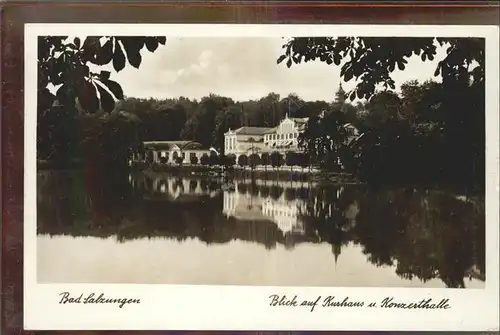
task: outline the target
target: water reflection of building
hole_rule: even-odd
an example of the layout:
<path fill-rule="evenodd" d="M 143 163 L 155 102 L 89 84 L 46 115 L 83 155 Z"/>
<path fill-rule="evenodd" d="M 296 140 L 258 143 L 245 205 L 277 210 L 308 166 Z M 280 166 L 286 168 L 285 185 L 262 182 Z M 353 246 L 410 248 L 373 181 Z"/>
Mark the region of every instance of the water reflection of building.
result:
<path fill-rule="evenodd" d="M 336 210 L 336 204 L 321 199 L 317 197 L 307 201 L 296 197 L 287 197 L 288 191 L 296 192 L 297 190 L 292 187 L 282 188 L 282 192 L 276 197 L 262 195 L 262 191 L 253 195 L 245 189 L 248 185 L 236 183 L 236 192 L 224 192 L 223 201 L 223 213 L 228 217 L 233 217 L 243 220 L 268 220 L 273 221 L 284 234 L 304 234 L 304 223 L 301 219 L 301 216 L 307 213 L 307 204 L 312 205 L 312 208 L 323 208 L 322 214 L 331 218 Z M 347 231 L 355 227 L 356 221 L 356 217 L 359 211 L 358 205 L 355 201 L 342 210 L 343 215 L 347 222 L 342 228 Z M 343 191 L 343 188 L 339 188 L 336 193 L 338 199 Z"/>
<path fill-rule="evenodd" d="M 207 206 L 177 206 L 179 200 L 167 207 L 163 202 L 153 206 L 136 198 L 130 199 L 128 193 L 119 193 L 130 188 L 114 183 L 107 185 L 109 178 L 97 180 L 81 172 L 69 171 L 42 171 L 38 171 L 37 190 L 37 234 L 105 237 L 114 235 L 122 241 L 153 236 L 185 241 L 189 238 L 195 238 L 207 243 L 222 244 L 237 240 L 264 245 L 268 251 L 277 245 L 296 246 L 300 243 L 330 243 L 333 258 L 347 261 L 345 246 L 352 243 L 366 255 L 367 264 L 394 268 L 401 263 L 395 274 L 403 279 L 424 282 L 434 278 L 436 283 L 440 280 L 450 287 L 467 287 L 469 282 L 464 276 L 478 279 L 484 288 L 485 275 L 484 230 L 484 198 L 475 205 L 456 200 L 447 194 L 437 193 L 425 194 L 414 192 L 409 197 L 405 190 L 379 190 L 375 193 L 352 193 L 350 187 L 313 187 L 293 182 L 259 184 L 256 180 L 258 187 L 246 186 L 250 191 L 231 196 L 217 197 L 209 202 Z M 134 174 L 129 181 L 136 185 L 141 181 L 150 187 L 146 194 L 158 193 L 165 194 L 180 188 L 200 201 L 206 199 L 194 194 L 210 194 L 214 189 L 207 180 L 177 178 L 160 173 L 152 174 Z M 281 235 L 270 221 L 271 215 L 263 209 L 265 202 L 270 196 L 277 211 L 287 200 L 299 198 L 298 202 L 307 202 L 309 219 L 299 214 L 299 220 L 304 220 L 306 233 Z M 239 222 L 235 220 L 225 220 L 221 215 L 223 197 L 225 210 L 231 209 L 240 216 L 246 212 L 266 218 L 267 222 Z M 336 211 L 331 219 L 327 214 L 320 216 L 308 208 L 322 207 L 321 213 L 331 213 L 331 208 Z M 335 222 L 349 221 L 351 225 L 357 224 L 351 232 L 345 233 L 348 224 L 335 225 Z M 269 196 L 269 188 L 281 189 L 277 192 Z M 126 201 L 113 201 L 118 197 L 126 196 Z M 355 200 L 359 201 L 361 213 L 355 218 L 359 210 Z M 446 214 L 454 211 L 458 214 L 453 216 Z M 171 183 L 162 183 L 165 178 Z M 250 210 L 245 204 L 252 206 Z M 328 205 L 328 211 L 323 210 Z M 293 216 L 293 210 L 288 215 Z"/>
<path fill-rule="evenodd" d="M 199 198 L 201 196 L 208 196 L 212 197 L 216 195 L 218 188 L 213 186 L 209 181 L 205 180 L 182 178 L 173 178 L 170 176 L 164 176 L 160 174 L 150 173 L 148 174 L 144 173 L 132 178 L 131 176 L 131 182 L 136 190 L 140 190 L 144 193 L 146 198 L 154 197 L 156 199 L 186 200 Z"/>
<path fill-rule="evenodd" d="M 298 201 L 286 201 L 282 196 L 278 199 L 273 199 L 269 197 L 253 196 L 248 193 L 242 194 L 237 190 L 234 192 L 224 192 L 223 201 L 223 212 L 226 216 L 244 220 L 260 220 L 273 221 L 284 234 L 291 233 L 302 234 L 304 230 L 303 225 L 298 218 L 298 207 L 302 204 Z"/>
<path fill-rule="evenodd" d="M 250 193 L 240 192 L 243 185 L 239 184 L 240 190 L 237 182 L 235 192 L 224 192 L 223 201 L 223 212 L 226 216 L 244 220 L 260 220 L 273 221 L 284 234 L 303 234 L 304 230 L 303 223 L 298 219 L 299 213 L 299 208 L 305 206 L 304 202 L 300 200 L 285 200 L 285 191 L 276 199 L 269 197 L 251 195 Z"/>
<path fill-rule="evenodd" d="M 276 223 L 279 228 L 284 234 L 291 233 L 302 234 L 304 231 L 303 223 L 298 220 L 299 210 L 299 206 L 305 205 L 299 201 L 292 201 L 284 203 L 268 198 L 264 202 L 262 206 L 262 213 L 266 216 L 271 218 Z"/>
<path fill-rule="evenodd" d="M 237 191 L 235 192 L 224 192 L 223 199 L 223 213 L 228 217 L 233 217 L 237 219 L 244 220 L 258 221 L 259 220 L 268 220 L 269 218 L 262 214 L 262 198 L 258 197 L 253 197 L 248 194 L 241 194 Z"/>
<path fill-rule="evenodd" d="M 359 207 L 357 202 L 355 200 L 354 202 L 350 204 L 344 212 L 345 217 L 347 220 L 349 224 L 349 229 L 353 229 L 356 224 L 356 216 L 358 215 L 359 211 Z"/>

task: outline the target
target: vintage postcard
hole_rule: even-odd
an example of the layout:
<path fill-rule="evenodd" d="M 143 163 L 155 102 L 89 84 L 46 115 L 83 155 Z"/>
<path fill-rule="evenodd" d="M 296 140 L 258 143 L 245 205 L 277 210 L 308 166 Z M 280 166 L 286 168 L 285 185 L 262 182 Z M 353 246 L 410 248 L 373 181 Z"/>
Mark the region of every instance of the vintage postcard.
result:
<path fill-rule="evenodd" d="M 25 29 L 25 293 L 24 320 L 26 329 L 192 329 L 223 330 L 497 330 L 499 317 L 498 234 L 499 29 L 493 26 L 316 25 L 28 24 Z"/>

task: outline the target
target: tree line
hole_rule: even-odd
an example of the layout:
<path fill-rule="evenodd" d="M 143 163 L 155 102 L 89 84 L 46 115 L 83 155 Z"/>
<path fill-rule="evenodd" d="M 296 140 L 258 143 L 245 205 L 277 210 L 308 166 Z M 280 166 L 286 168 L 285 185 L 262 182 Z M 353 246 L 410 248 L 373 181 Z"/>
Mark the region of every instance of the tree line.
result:
<path fill-rule="evenodd" d="M 39 110 L 38 121 L 38 153 L 40 159 L 62 161 L 77 158 L 82 158 L 108 162 L 124 162 L 133 151 L 139 151 L 142 141 L 166 141 L 187 140 L 199 142 L 206 147 L 214 147 L 224 155 L 224 133 L 231 129 L 237 129 L 243 126 L 266 127 L 275 127 L 288 113 L 290 117 L 304 117 L 318 114 L 323 110 L 330 108 L 331 103 L 324 101 L 305 101 L 295 94 L 290 94 L 282 99 L 277 93 L 270 93 L 259 100 L 235 101 L 228 97 L 211 94 L 198 100 L 184 97 L 161 99 L 142 99 L 126 97 L 118 102 L 111 113 L 100 110 L 94 113 L 87 113 L 77 103 L 74 110 L 69 110 L 63 106 L 57 106 L 44 110 Z M 254 156 L 252 161 L 256 161 Z"/>
<path fill-rule="evenodd" d="M 432 81 L 423 82 L 409 81 L 402 85 L 399 93 L 389 90 L 377 91 L 368 102 L 353 104 L 346 100 L 346 94 L 341 88 L 333 96 L 333 101 L 305 101 L 293 93 L 281 100 L 277 94 L 271 93 L 259 100 L 239 101 L 212 94 L 199 100 L 181 97 L 177 99 L 147 99 L 127 98 L 118 102 L 111 113 L 100 112 L 89 114 L 81 112 L 69 113 L 62 107 L 54 107 L 38 117 L 38 152 L 41 159 L 80 159 L 97 164 L 125 164 L 132 152 L 141 150 L 142 141 L 155 141 L 194 140 L 208 147 L 214 147 L 224 156 L 224 133 L 242 126 L 275 127 L 288 112 L 291 117 L 310 117 L 305 130 L 298 138 L 302 153 L 289 152 L 284 154 L 242 155 L 238 160 L 232 155 L 222 162 L 209 155 L 194 163 L 208 165 L 221 164 L 247 166 L 269 165 L 276 167 L 284 165 L 305 167 L 315 165 L 326 171 L 346 171 L 368 181 L 420 182 L 447 181 L 451 183 L 469 182 L 481 185 L 484 177 L 484 92 L 468 86 L 452 94 L 444 84 Z M 358 129 L 360 136 L 350 141 L 348 133 L 344 126 L 348 122 Z"/>

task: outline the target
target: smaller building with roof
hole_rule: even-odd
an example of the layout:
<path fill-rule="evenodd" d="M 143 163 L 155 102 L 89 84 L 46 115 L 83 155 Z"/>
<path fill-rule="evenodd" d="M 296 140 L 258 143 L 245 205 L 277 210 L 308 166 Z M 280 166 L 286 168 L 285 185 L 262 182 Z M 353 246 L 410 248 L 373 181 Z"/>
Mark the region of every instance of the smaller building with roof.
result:
<path fill-rule="evenodd" d="M 204 154 L 210 156 L 212 149 L 210 148 L 206 148 L 200 143 L 193 141 L 147 141 L 143 143 L 144 149 L 145 161 L 150 163 L 157 162 L 155 163 L 186 164 L 190 164 L 196 156 L 196 162 L 200 162 L 201 158 Z M 142 157 L 134 157 L 134 159 L 142 160 Z"/>

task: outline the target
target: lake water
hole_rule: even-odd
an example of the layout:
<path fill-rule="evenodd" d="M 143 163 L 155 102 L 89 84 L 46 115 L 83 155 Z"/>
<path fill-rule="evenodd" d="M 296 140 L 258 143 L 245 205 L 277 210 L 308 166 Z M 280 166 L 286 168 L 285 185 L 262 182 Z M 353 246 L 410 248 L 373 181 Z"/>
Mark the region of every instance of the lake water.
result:
<path fill-rule="evenodd" d="M 196 177 L 182 178 L 159 173 L 140 173 L 123 176 L 111 173 L 107 178 L 89 172 L 65 171 L 40 171 L 38 175 L 37 196 L 37 274 L 39 282 L 181 284 L 372 287 L 418 287 L 485 288 L 485 226 L 484 197 L 463 197 L 440 191 L 419 191 L 411 189 L 371 189 L 365 186 L 347 185 L 322 187 L 301 182 L 236 180 L 234 189 L 223 190 L 217 180 L 204 180 Z"/>

